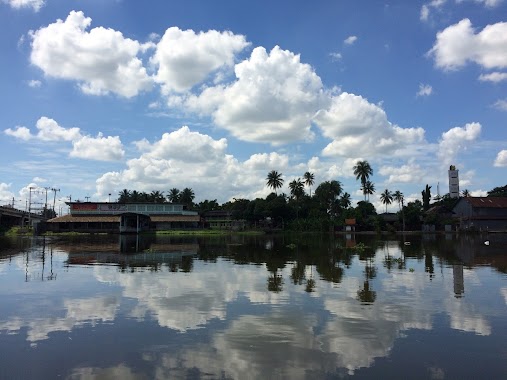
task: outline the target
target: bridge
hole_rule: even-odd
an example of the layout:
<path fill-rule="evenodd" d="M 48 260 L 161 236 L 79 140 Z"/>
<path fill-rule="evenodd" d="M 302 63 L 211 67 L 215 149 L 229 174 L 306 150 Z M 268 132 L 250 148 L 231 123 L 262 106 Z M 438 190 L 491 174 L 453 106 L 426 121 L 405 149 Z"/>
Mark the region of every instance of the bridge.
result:
<path fill-rule="evenodd" d="M 0 227 L 9 228 L 16 226 L 23 227 L 27 227 L 32 225 L 41 221 L 45 221 L 48 219 L 40 215 L 17 209 L 12 207 L 0 206 Z"/>

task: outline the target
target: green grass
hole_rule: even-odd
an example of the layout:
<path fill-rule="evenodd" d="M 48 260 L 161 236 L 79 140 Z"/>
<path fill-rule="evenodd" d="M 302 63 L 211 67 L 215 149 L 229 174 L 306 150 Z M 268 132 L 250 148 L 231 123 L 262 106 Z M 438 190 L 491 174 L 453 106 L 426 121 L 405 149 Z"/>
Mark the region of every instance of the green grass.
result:
<path fill-rule="evenodd" d="M 16 226 L 17 227 L 12 227 L 5 232 L 5 236 L 9 236 L 26 235 L 32 235 L 33 233 L 33 229 L 29 228 L 23 228 Z"/>

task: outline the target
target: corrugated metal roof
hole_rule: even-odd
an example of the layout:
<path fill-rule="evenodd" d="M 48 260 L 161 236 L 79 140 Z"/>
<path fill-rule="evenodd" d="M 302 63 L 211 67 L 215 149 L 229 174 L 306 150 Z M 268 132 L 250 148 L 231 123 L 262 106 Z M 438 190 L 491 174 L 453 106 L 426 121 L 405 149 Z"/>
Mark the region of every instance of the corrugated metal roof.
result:
<path fill-rule="evenodd" d="M 471 204 L 475 208 L 507 208 L 507 197 L 466 197 L 462 199 Z"/>
<path fill-rule="evenodd" d="M 48 220 L 48 222 L 53 223 L 60 223 L 73 222 L 82 223 L 103 222 L 107 222 L 120 223 L 120 215 L 78 215 L 70 215 L 70 214 Z M 197 215 L 152 215 L 150 218 L 152 222 L 199 222 L 201 218 Z"/>
<path fill-rule="evenodd" d="M 78 216 L 74 216 L 69 214 L 48 220 L 47 222 L 52 223 L 60 223 L 73 222 L 84 223 L 101 222 L 105 222 L 120 223 L 120 215 L 100 215 L 92 216 L 88 215 Z"/>

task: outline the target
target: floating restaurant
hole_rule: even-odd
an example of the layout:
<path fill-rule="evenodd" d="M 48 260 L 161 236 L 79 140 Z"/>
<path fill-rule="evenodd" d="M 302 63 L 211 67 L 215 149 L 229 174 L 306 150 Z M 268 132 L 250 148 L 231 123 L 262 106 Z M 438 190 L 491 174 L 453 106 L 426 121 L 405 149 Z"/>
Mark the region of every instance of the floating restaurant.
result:
<path fill-rule="evenodd" d="M 180 229 L 192 229 L 200 227 L 201 223 L 200 217 L 197 212 L 185 210 L 183 205 L 168 203 L 120 203 L 98 202 L 66 202 L 70 209 L 70 214 L 54 218 L 47 221 L 47 230 L 54 232 L 98 232 L 121 233 L 138 233 L 144 231 L 150 231 Z"/>

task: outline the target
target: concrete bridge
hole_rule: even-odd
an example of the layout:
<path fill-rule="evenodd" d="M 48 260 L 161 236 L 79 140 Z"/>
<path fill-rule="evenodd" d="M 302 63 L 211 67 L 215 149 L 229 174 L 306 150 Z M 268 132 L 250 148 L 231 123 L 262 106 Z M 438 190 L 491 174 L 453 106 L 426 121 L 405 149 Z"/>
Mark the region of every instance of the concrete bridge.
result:
<path fill-rule="evenodd" d="M 17 209 L 10 207 L 0 206 L 0 227 L 10 228 L 16 226 L 23 227 L 27 227 L 32 226 L 37 223 L 41 221 L 45 221 L 48 219 L 40 215 Z"/>

